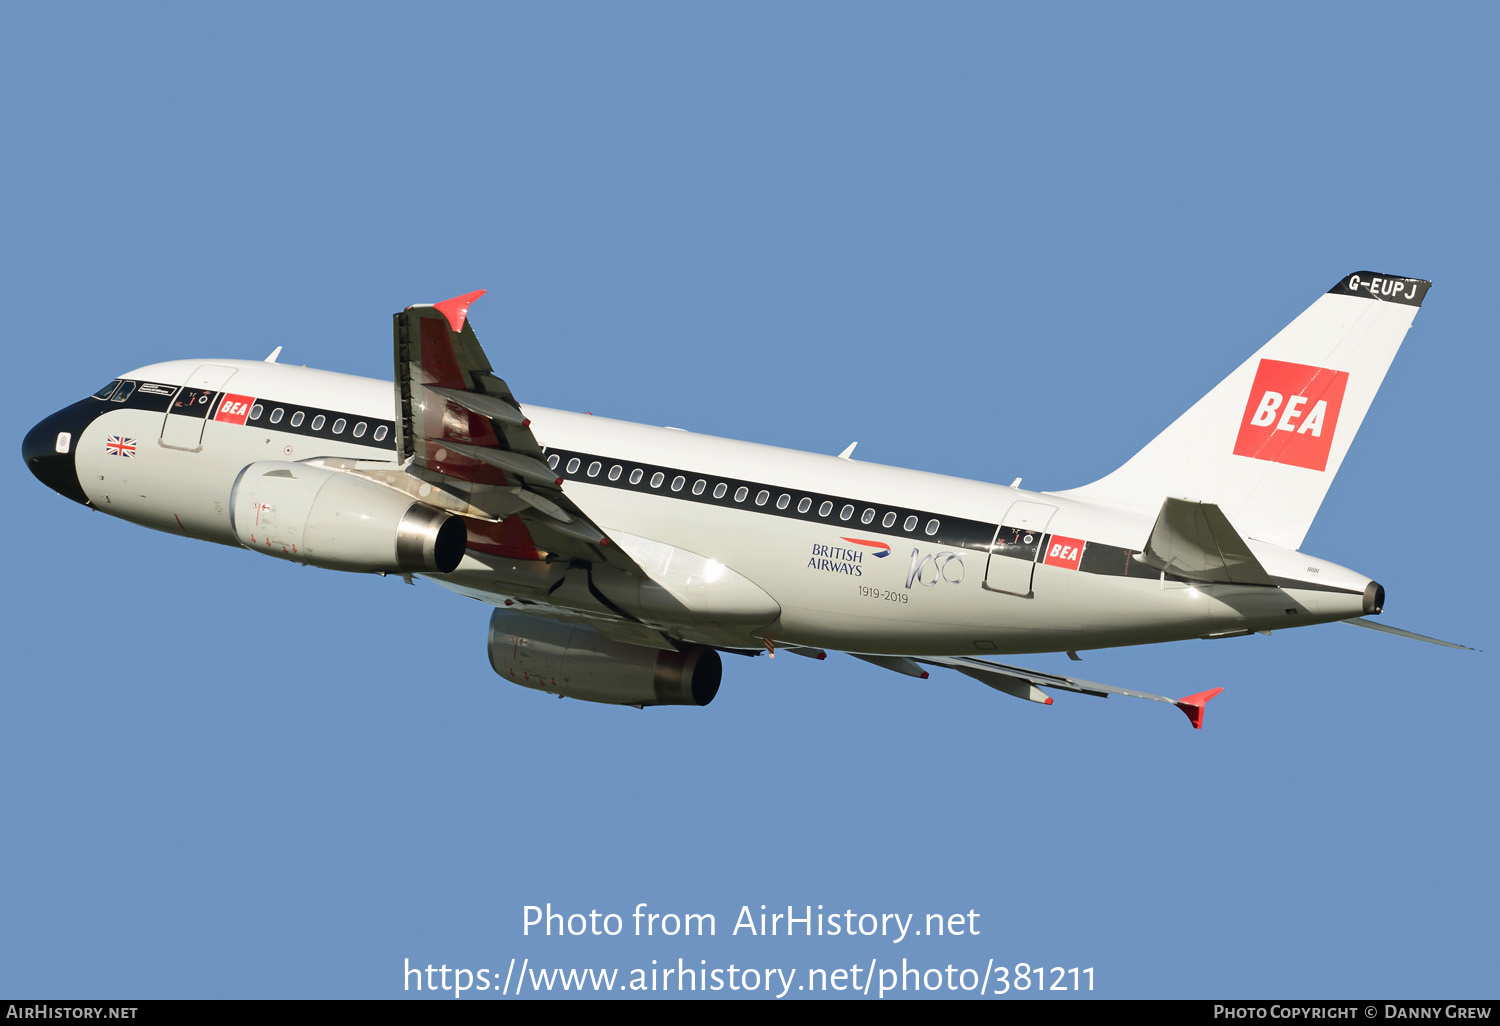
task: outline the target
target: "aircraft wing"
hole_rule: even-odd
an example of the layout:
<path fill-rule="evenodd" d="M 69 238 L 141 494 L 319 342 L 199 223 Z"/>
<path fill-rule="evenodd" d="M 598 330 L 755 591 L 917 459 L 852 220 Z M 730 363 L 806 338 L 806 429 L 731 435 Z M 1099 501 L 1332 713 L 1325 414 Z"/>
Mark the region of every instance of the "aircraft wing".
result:
<path fill-rule="evenodd" d="M 531 547 L 569 559 L 609 563 L 622 570 L 645 576 L 637 564 L 607 537 L 562 490 L 562 479 L 546 464 L 544 452 L 506 382 L 496 376 L 467 319 L 468 307 L 485 293 L 483 289 L 436 304 L 412 306 L 394 316 L 397 460 L 426 476 L 456 485 L 473 506 L 491 516 L 493 525 L 470 527 L 471 543 L 477 531 L 495 543 Z"/>
<path fill-rule="evenodd" d="M 1060 689 L 1101 697 L 1113 694 L 1156 701 L 1172 705 L 1182 710 L 1196 729 L 1201 729 L 1205 703 L 1224 690 L 1216 688 L 1180 699 L 1059 675 L 1007 666 L 972 657 L 916 657 L 915 662 L 950 668 L 978 680 L 994 689 L 1021 699 L 1051 705 L 1053 699 L 1041 691 L 1043 687 Z"/>

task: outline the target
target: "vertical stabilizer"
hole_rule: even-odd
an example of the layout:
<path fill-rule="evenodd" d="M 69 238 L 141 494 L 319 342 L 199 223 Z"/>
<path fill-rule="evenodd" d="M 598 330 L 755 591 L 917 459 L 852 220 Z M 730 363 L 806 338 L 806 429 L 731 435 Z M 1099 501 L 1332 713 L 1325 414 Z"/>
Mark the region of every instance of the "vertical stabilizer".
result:
<path fill-rule="evenodd" d="M 1061 494 L 1086 501 L 1155 515 L 1168 497 L 1215 503 L 1237 530 L 1250 537 L 1293 549 L 1299 548 L 1431 282 L 1361 271 L 1345 277 L 1119 469 L 1096 482 Z"/>

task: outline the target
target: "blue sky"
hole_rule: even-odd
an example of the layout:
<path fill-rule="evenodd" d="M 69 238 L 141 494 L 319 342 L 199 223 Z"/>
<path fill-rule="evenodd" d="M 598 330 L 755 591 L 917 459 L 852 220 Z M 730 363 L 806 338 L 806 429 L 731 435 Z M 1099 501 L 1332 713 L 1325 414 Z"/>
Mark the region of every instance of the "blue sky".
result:
<path fill-rule="evenodd" d="M 12 544 L 0 755 L 4 882 L 0 993 L 30 997 L 402 997 L 404 961 L 503 973 L 512 958 L 547 967 L 785 967 L 1093 966 L 1095 995 L 1114 997 L 1454 997 L 1494 993 L 1494 561 L 1483 532 L 1494 502 L 1494 12 L 1479 7 L 1035 8 L 1008 6 L 587 4 L 542 6 L 35 8 L 10 12 L 19 51 L 6 62 L 6 291 L 15 389 L 0 415 L 13 447 L 3 519 Z M 144 530 L 76 507 L 32 481 L 15 451 L 30 424 L 128 368 L 177 357 L 260 357 L 388 378 L 392 311 L 488 287 L 471 316 L 493 362 L 523 401 L 817 451 L 968 477 L 1060 489 L 1101 477 L 1345 274 L 1363 268 L 1436 282 L 1304 547 L 1383 582 L 1389 622 L 1490 650 L 1458 653 L 1334 625 L 1263 637 L 1089 653 L 1073 672 L 1128 687 L 1180 695 L 1223 685 L 1200 733 L 1157 704 L 1061 695 L 1050 709 L 1024 705 L 954 674 L 918 682 L 845 658 L 732 660 L 711 708 L 627 711 L 547 698 L 501 681 L 484 659 L 486 609 L 433 586 L 317 571 Z M 978 937 L 731 937 L 737 912 L 762 905 L 882 914 L 978 912 Z M 524 906 L 714 914 L 715 938 L 523 937 Z M 1065 656 L 1022 662 L 1069 673 Z"/>

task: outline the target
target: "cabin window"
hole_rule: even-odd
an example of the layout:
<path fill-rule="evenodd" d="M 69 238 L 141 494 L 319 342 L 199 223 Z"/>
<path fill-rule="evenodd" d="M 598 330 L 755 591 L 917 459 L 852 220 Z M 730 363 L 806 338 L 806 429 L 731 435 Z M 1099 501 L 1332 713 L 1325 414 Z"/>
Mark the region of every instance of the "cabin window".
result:
<path fill-rule="evenodd" d="M 810 510 L 813 501 L 808 497 L 804 497 L 798 501 L 797 512 L 804 514 Z"/>
<path fill-rule="evenodd" d="M 903 524 L 903 529 L 908 532 L 915 531 L 919 519 L 914 515 L 910 515 L 905 520 Z"/>
<path fill-rule="evenodd" d="M 939 528 L 939 520 L 935 518 L 928 521 L 925 528 L 925 533 L 927 536 L 931 536 L 935 535 Z"/>
<path fill-rule="evenodd" d="M 790 500 L 790 495 L 783 493 L 777 498 L 776 507 L 779 510 L 784 510 L 789 506 Z"/>
<path fill-rule="evenodd" d="M 284 414 L 283 408 L 277 407 L 272 412 L 270 418 L 270 424 L 279 424 L 283 418 Z"/>
<path fill-rule="evenodd" d="M 853 505 L 847 504 L 842 507 L 839 516 L 840 520 L 845 521 L 849 520 L 852 516 L 854 511 Z"/>
<path fill-rule="evenodd" d="M 566 473 L 570 475 L 575 474 L 578 470 L 581 464 L 581 460 L 576 457 L 570 459 L 566 467 Z"/>
<path fill-rule="evenodd" d="M 821 517 L 825 517 L 829 516 L 833 508 L 833 503 L 830 501 L 825 501 L 819 506 L 818 515 Z"/>
<path fill-rule="evenodd" d="M 758 506 L 764 506 L 768 500 L 770 494 L 768 490 L 762 490 L 758 492 L 754 503 Z"/>
<path fill-rule="evenodd" d="M 629 477 L 629 483 L 632 485 L 640 485 L 644 475 L 642 470 L 640 468 L 636 468 L 631 473 Z"/>
<path fill-rule="evenodd" d="M 863 513 L 861 517 L 861 524 L 868 525 L 872 523 L 874 519 L 876 511 L 872 508 L 867 508 Z"/>
<path fill-rule="evenodd" d="M 727 492 L 727 485 L 721 481 L 720 483 L 716 484 L 712 494 L 715 499 L 722 499 Z"/>
<path fill-rule="evenodd" d="M 252 407 L 249 417 L 249 421 L 258 421 L 264 415 L 264 408 L 262 404 L 256 402 Z"/>
<path fill-rule="evenodd" d="M 686 483 L 684 476 L 678 475 L 672 480 L 671 489 L 674 492 L 680 492 Z"/>
<path fill-rule="evenodd" d="M 622 473 L 622 467 L 619 465 L 613 465 L 608 474 L 608 478 L 611 482 L 618 481 Z"/>
<path fill-rule="evenodd" d="M 660 472 L 655 472 L 650 481 L 650 487 L 655 488 L 659 488 L 665 479 L 664 473 Z"/>
<path fill-rule="evenodd" d="M 547 457 L 547 464 L 549 468 L 555 471 L 560 463 L 560 456 L 556 452 Z"/>
<path fill-rule="evenodd" d="M 353 433 L 353 437 L 358 438 L 362 438 L 365 434 L 367 430 L 367 423 L 363 421 L 359 421 L 355 426 Z"/>
<path fill-rule="evenodd" d="M 384 440 L 388 433 L 388 425 L 381 425 L 376 428 L 373 436 L 373 440 L 378 442 Z"/>
<path fill-rule="evenodd" d="M 326 422 L 326 417 L 321 414 L 317 414 L 314 418 L 310 426 L 312 431 L 320 431 Z"/>
<path fill-rule="evenodd" d="M 591 478 L 596 477 L 602 469 L 602 463 L 599 461 L 592 461 L 587 470 L 587 476 Z"/>
<path fill-rule="evenodd" d="M 306 416 L 303 411 L 298 410 L 293 413 L 289 422 L 289 426 L 295 428 L 301 426 Z"/>
<path fill-rule="evenodd" d="M 699 478 L 694 484 L 692 490 L 692 494 L 696 496 L 702 495 L 706 488 L 706 482 Z"/>
<path fill-rule="evenodd" d="M 748 487 L 740 486 L 736 491 L 734 495 L 734 501 L 739 502 L 744 502 L 749 493 Z"/>
<path fill-rule="evenodd" d="M 345 418 L 339 418 L 334 423 L 332 427 L 332 432 L 335 434 L 342 434 L 347 426 L 347 422 Z"/>
<path fill-rule="evenodd" d="M 893 527 L 897 519 L 897 514 L 894 512 L 887 512 L 882 519 L 882 526 L 887 529 Z"/>

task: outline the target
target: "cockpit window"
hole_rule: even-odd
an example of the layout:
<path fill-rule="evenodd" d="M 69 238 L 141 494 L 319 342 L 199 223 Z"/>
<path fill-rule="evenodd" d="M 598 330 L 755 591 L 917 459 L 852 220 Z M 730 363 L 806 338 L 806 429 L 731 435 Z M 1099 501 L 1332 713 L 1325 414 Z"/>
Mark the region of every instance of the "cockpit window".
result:
<path fill-rule="evenodd" d="M 136 382 L 129 380 L 123 380 L 112 399 L 113 402 L 123 402 L 127 400 L 136 388 Z"/>
<path fill-rule="evenodd" d="M 100 400 L 108 400 L 118 384 L 120 383 L 120 379 L 114 379 L 105 386 L 94 393 L 93 397 Z"/>

